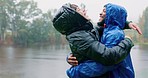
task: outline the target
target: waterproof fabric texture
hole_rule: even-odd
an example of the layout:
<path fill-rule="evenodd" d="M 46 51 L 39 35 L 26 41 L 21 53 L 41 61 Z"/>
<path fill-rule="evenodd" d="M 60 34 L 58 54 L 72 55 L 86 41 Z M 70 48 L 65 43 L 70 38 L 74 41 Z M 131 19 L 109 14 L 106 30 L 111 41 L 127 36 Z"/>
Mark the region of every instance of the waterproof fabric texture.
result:
<path fill-rule="evenodd" d="M 87 60 L 91 59 L 101 63 L 104 65 L 111 65 L 119 63 L 119 62 L 129 54 L 130 50 L 133 46 L 133 44 L 131 40 L 127 39 L 123 40 L 118 46 L 114 47 L 111 49 L 106 47 L 102 44 L 99 41 L 99 34 L 95 29 L 91 29 L 93 28 L 93 25 L 87 20 L 79 14 L 75 12 L 75 10 L 71 8 L 69 4 L 64 4 L 54 17 L 53 22 L 53 26 L 54 26 L 56 30 L 58 30 L 61 34 L 66 35 L 66 38 L 69 43 L 70 47 L 71 50 L 73 54 L 77 59 L 79 63 L 80 64 L 86 61 Z M 70 70 L 75 70 L 75 69 L 75 68 L 67 71 L 68 76 L 71 78 L 79 78 L 80 75 L 77 74 L 77 72 L 78 71 L 74 72 Z M 118 57 L 116 58 L 112 58 L 116 56 Z M 90 62 L 92 61 L 88 61 L 88 63 Z M 107 76 L 107 77 L 109 76 L 105 75 L 103 76 Z M 77 69 L 76 67 L 76 71 Z M 81 75 L 83 75 L 82 73 Z M 100 78 L 99 76 L 98 78 Z M 86 63 L 87 65 L 87 62 Z"/>
<path fill-rule="evenodd" d="M 122 32 L 122 28 L 124 28 L 126 20 L 127 14 L 125 9 L 124 8 L 117 5 L 111 4 L 107 4 L 106 6 L 105 4 L 106 10 L 106 17 L 105 21 L 106 27 L 105 27 L 101 41 L 104 44 L 108 47 L 112 47 L 117 45 L 120 41 L 124 39 L 124 35 L 125 37 L 123 30 Z M 122 62 L 118 64 L 118 68 L 113 70 L 113 71 L 110 72 L 110 78 L 134 78 L 134 71 L 130 55 L 130 53 Z"/>
<path fill-rule="evenodd" d="M 105 73 L 110 72 L 109 76 L 106 78 L 134 78 L 134 72 L 130 56 L 129 54 L 126 59 L 125 57 L 125 60 L 118 64 L 113 65 L 109 66 L 102 65 L 101 63 L 98 63 L 92 60 L 88 60 L 84 62 L 77 66 L 73 67 L 70 68 L 67 72 L 68 76 L 71 78 L 101 78 L 101 74 L 102 75 Z M 126 10 L 122 7 L 117 5 L 111 4 L 107 4 L 106 6 L 105 4 L 106 10 L 106 20 L 105 18 L 106 28 L 104 30 L 102 39 L 101 40 L 102 43 L 106 45 L 106 46 L 111 48 L 112 47 L 117 45 L 120 41 L 124 39 L 124 33 L 122 29 L 125 25 L 127 15 Z M 111 57 L 114 58 L 116 57 Z"/>
<path fill-rule="evenodd" d="M 86 25 L 91 23 L 86 23 L 90 21 L 86 19 L 78 13 L 72 8 L 71 9 L 70 4 L 66 4 L 64 5 L 58 10 L 57 15 L 56 13 L 53 20 L 53 24 L 55 28 L 55 29 L 64 35 L 68 35 L 72 33 L 73 32 L 81 30 L 89 30 L 93 29 L 93 26 L 91 25 Z"/>
<path fill-rule="evenodd" d="M 99 63 L 92 60 L 88 60 L 84 62 L 79 64 L 78 66 L 72 67 L 71 68 L 67 70 L 67 75 L 71 78 L 109 78 L 109 76 L 110 76 L 107 72 L 117 68 L 119 66 L 115 65 L 109 66 L 105 66 Z M 105 77 L 101 75 L 105 74 Z"/>

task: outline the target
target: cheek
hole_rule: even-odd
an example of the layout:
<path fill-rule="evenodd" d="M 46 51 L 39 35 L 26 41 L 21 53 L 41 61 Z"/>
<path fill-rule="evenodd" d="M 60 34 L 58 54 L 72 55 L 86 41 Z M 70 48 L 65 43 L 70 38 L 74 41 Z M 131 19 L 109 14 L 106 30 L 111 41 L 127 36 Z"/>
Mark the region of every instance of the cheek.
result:
<path fill-rule="evenodd" d="M 104 14 L 101 16 L 106 17 L 106 13 L 102 13 Z"/>
<path fill-rule="evenodd" d="M 107 14 L 103 12 L 103 16 L 105 16 Z"/>
<path fill-rule="evenodd" d="M 85 13 L 81 11 L 78 12 L 78 13 L 83 16 L 85 16 Z"/>

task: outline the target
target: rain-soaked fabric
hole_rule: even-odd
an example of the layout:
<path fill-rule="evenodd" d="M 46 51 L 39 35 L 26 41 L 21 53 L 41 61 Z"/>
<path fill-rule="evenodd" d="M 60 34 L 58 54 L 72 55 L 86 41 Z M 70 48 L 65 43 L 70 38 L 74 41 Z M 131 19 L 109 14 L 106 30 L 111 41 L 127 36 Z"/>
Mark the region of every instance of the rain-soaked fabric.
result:
<path fill-rule="evenodd" d="M 98 63 L 92 60 L 89 60 L 79 64 L 78 66 L 72 67 L 71 68 L 67 70 L 67 75 L 71 78 L 102 78 L 98 76 L 100 76 L 105 73 L 108 72 L 110 73 L 108 78 L 134 78 L 134 70 L 133 68 L 131 59 L 130 54 L 120 63 L 115 65 L 109 66 L 105 66 L 100 63 Z M 126 20 L 127 15 L 126 11 L 123 7 L 116 5 L 112 4 L 108 3 L 110 4 L 105 5 L 106 9 L 106 17 L 105 22 L 106 26 L 104 30 L 103 35 L 100 41 L 108 47 L 112 47 L 117 45 L 120 41 L 124 39 L 124 31 L 123 33 L 122 28 L 124 28 Z M 116 58 L 115 56 L 114 58 Z"/>
<path fill-rule="evenodd" d="M 106 10 L 106 17 L 105 21 L 106 27 L 105 27 L 101 41 L 104 44 L 108 47 L 112 47 L 117 45 L 122 39 L 123 41 L 125 34 L 124 36 L 124 31 L 122 31 L 122 28 L 124 28 L 126 20 L 127 14 L 125 9 L 124 8 L 117 5 L 111 4 L 107 4 L 106 6 L 105 4 Z M 130 53 L 122 62 L 118 64 L 118 68 L 117 68 L 110 72 L 110 78 L 134 78 L 134 71 L 132 63 Z"/>

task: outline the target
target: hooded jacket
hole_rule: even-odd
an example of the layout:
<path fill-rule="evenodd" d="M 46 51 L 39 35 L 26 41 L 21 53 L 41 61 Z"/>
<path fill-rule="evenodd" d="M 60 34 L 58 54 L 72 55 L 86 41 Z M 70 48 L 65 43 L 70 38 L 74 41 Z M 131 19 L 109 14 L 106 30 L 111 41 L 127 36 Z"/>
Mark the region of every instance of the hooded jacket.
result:
<path fill-rule="evenodd" d="M 123 30 L 122 29 L 124 28 L 126 20 L 127 14 L 126 10 L 124 10 L 126 9 L 122 7 L 114 4 L 108 3 L 110 4 L 105 5 L 106 9 L 106 14 L 105 23 L 106 25 L 104 29 L 103 34 L 101 41 L 104 44 L 108 47 L 110 47 L 110 48 L 117 45 L 121 40 L 123 40 L 125 35 Z M 134 78 L 134 71 L 132 63 L 130 53 L 123 61 L 118 64 L 118 68 L 114 69 L 116 70 L 111 71 L 110 78 Z"/>
<path fill-rule="evenodd" d="M 72 8 L 71 9 L 70 4 L 66 4 L 62 6 L 55 15 L 53 21 L 53 25 L 57 31 L 59 31 L 61 34 L 66 35 L 66 38 L 69 43 L 70 47 L 71 50 L 73 54 L 77 59 L 79 63 L 80 63 L 86 60 L 91 59 L 101 63 L 105 65 L 111 65 L 119 63 L 122 60 L 129 54 L 130 50 L 133 46 L 133 44 L 131 40 L 130 39 L 126 39 L 122 41 L 116 46 L 112 48 L 108 48 L 104 46 L 104 45 L 99 42 L 99 35 L 95 29 L 93 29 L 93 25 L 89 21 L 79 14 Z M 117 58 L 114 58 L 115 57 Z"/>
<path fill-rule="evenodd" d="M 124 31 L 122 30 L 125 26 L 126 21 L 127 13 L 124 7 L 119 6 L 114 4 L 108 3 L 110 4 L 105 5 L 106 10 L 105 25 L 106 23 L 103 33 L 103 38 L 102 36 L 101 42 L 107 46 L 107 47 L 111 47 L 117 45 L 122 39 L 123 41 L 125 34 L 124 36 Z"/>
<path fill-rule="evenodd" d="M 78 13 L 72 8 L 71 9 L 70 4 L 66 4 L 62 6 L 59 10 L 55 16 L 53 20 L 53 24 L 56 30 L 63 34 L 64 35 L 68 35 L 76 31 L 83 30 L 88 31 L 86 30 L 91 30 L 93 29 L 93 25 L 89 22 L 90 21 L 86 19 Z"/>

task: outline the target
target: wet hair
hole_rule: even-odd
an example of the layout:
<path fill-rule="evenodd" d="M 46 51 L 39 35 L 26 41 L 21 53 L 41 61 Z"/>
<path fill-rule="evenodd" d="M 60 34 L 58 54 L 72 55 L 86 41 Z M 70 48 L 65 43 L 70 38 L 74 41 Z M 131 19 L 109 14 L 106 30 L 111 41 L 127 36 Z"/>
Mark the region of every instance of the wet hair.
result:
<path fill-rule="evenodd" d="M 108 6 L 107 5 L 107 4 L 103 6 L 104 7 Z"/>
<path fill-rule="evenodd" d="M 78 7 L 78 5 L 74 4 L 70 4 L 70 7 L 74 9 L 75 11 Z"/>

